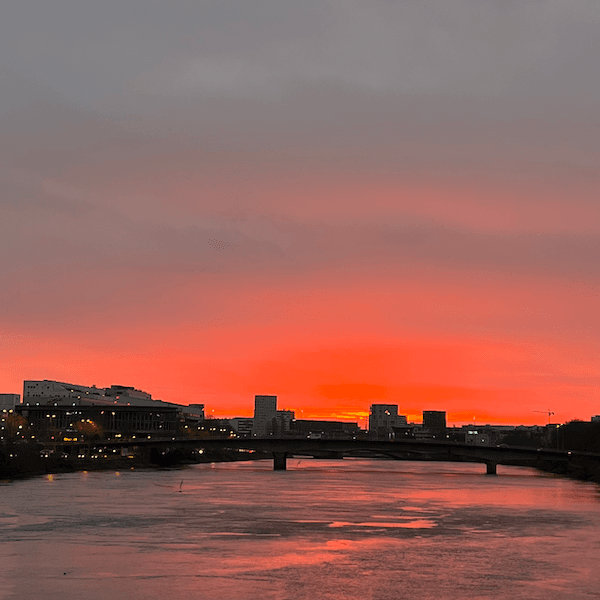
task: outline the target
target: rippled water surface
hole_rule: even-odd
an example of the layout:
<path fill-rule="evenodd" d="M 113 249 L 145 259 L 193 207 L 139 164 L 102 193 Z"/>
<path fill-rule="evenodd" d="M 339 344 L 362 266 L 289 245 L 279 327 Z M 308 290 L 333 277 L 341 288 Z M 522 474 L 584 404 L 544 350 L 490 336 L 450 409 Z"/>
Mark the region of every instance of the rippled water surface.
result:
<path fill-rule="evenodd" d="M 0 484 L 0 599 L 154 600 L 231 599 L 467 599 L 476 598 L 573 599 L 600 598 L 600 490 L 598 485 L 545 476 L 531 469 L 498 467 L 498 476 L 485 476 L 483 465 L 356 460 L 291 460 L 287 472 L 274 472 L 269 461 L 199 465 L 181 470 L 74 473 Z"/>

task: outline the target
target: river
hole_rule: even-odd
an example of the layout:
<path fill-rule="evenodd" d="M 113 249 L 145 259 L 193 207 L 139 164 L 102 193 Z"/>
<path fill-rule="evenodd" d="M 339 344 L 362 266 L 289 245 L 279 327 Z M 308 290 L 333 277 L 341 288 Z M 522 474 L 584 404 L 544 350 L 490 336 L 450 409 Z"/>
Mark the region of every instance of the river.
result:
<path fill-rule="evenodd" d="M 236 600 L 393 599 L 597 599 L 600 594 L 600 486 L 551 476 L 526 468 L 498 467 L 498 476 L 485 476 L 483 464 L 404 462 L 351 459 L 339 460 L 289 459 L 287 472 L 272 471 L 272 461 L 205 464 L 178 470 L 71 473 L 0 483 L 0 598 L 14 600 L 181 600 L 210 599 Z"/>

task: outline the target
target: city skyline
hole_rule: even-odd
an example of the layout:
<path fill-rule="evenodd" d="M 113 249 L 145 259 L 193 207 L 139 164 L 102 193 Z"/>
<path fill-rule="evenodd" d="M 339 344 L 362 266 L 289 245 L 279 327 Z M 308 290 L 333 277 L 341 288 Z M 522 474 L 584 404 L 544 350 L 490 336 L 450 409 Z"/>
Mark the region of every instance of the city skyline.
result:
<path fill-rule="evenodd" d="M 302 407 L 305 416 L 351 420 L 363 416 L 367 402 L 397 403 L 408 416 L 445 409 L 453 422 L 543 423 L 548 408 L 559 423 L 600 413 L 600 271 L 600 167 L 595 125 L 600 97 L 600 18 L 596 2 L 480 3 L 476 12 L 467 0 L 422 3 L 257 1 L 142 3 L 59 3 L 28 0 L 7 7 L 0 22 L 2 162 L 0 173 L 0 392 L 16 392 L 23 380 L 40 378 L 95 383 L 128 382 L 170 402 L 202 402 L 219 416 L 248 414 L 248 399 L 258 393 L 278 395 L 288 407 Z"/>
<path fill-rule="evenodd" d="M 113 384 L 105 387 L 93 385 L 89 386 L 78 383 L 46 380 L 24 380 L 22 388 L 23 394 L 11 393 L 0 393 L 0 410 L 7 410 L 13 406 L 53 404 L 52 402 L 68 405 L 72 402 L 84 404 L 125 404 L 130 405 L 183 407 L 197 411 L 199 408 L 203 418 L 211 418 L 235 420 L 255 418 L 259 410 L 259 420 L 253 427 L 263 434 L 272 417 L 287 414 L 286 419 L 324 419 L 316 415 L 306 414 L 303 408 L 282 405 L 278 407 L 278 396 L 255 394 L 253 399 L 254 411 L 251 405 L 244 410 L 234 414 L 222 414 L 217 407 L 209 407 L 191 401 L 185 404 L 171 403 L 167 400 L 152 397 L 150 392 L 133 387 Z M 398 425 L 406 424 L 415 425 L 420 420 L 425 427 L 427 418 L 438 421 L 436 427 L 441 427 L 440 417 L 450 427 L 469 425 L 483 426 L 495 424 L 490 422 L 478 421 L 475 414 L 471 420 L 459 421 L 453 418 L 453 410 L 433 410 L 429 407 L 423 407 L 421 414 L 401 414 L 402 406 L 392 403 L 382 403 L 374 402 L 367 405 L 364 412 L 353 418 L 336 419 L 332 416 L 324 420 L 336 420 L 364 424 L 364 429 L 372 429 L 370 424 L 372 417 L 377 427 L 388 421 Z M 548 422 L 532 424 L 539 425 L 561 424 L 554 418 L 555 412 L 547 409 L 533 411 L 540 415 L 544 414 Z M 588 415 L 590 420 L 600 420 L 600 415 Z M 589 420 L 584 416 L 572 420 L 583 421 Z M 508 422 L 495 423 L 501 425 L 509 425 Z M 515 426 L 525 424 L 521 423 L 510 423 Z"/>

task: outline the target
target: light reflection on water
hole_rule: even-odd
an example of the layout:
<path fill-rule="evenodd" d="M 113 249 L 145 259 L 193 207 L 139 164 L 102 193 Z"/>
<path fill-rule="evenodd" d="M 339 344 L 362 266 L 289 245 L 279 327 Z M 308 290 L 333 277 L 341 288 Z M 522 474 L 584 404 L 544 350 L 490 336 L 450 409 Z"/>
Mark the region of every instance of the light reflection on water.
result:
<path fill-rule="evenodd" d="M 305 460 L 288 460 L 288 472 L 274 472 L 270 461 L 200 465 L 181 470 L 79 473 L 0 484 L 0 599 L 166 599 L 173 600 L 201 598 L 252 599 L 365 598 L 375 600 L 397 598 L 597 598 L 600 581 L 600 504 L 597 486 L 539 474 L 531 469 L 499 467 L 497 477 L 485 476 L 483 465 L 355 460 Z"/>

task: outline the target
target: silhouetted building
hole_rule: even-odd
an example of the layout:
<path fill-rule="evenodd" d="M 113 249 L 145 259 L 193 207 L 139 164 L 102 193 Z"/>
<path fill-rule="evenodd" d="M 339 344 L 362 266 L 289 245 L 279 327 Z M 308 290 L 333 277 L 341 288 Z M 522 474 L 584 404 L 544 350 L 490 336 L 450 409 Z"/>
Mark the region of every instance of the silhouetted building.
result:
<path fill-rule="evenodd" d="M 313 420 L 295 420 L 291 422 L 290 435 L 296 437 L 318 439 L 354 439 L 361 433 L 357 423 L 353 423 L 337 421 Z"/>
<path fill-rule="evenodd" d="M 229 420 L 229 424 L 235 432 L 237 436 L 242 438 L 251 437 L 252 433 L 254 419 L 250 418 L 234 418 Z"/>
<path fill-rule="evenodd" d="M 277 410 L 276 415 L 272 420 L 270 429 L 267 433 L 271 434 L 276 437 L 283 437 L 289 433 L 291 424 L 295 417 L 295 413 L 290 410 Z"/>
<path fill-rule="evenodd" d="M 264 437 L 268 435 L 271 430 L 273 421 L 277 415 L 277 396 L 271 395 L 255 395 L 255 404 L 253 424 L 252 435 L 254 437 Z"/>
<path fill-rule="evenodd" d="M 392 439 L 394 436 L 394 428 L 407 425 L 407 417 L 398 414 L 398 405 L 388 404 L 374 404 L 370 406 L 369 425 L 369 435 L 378 439 Z"/>
<path fill-rule="evenodd" d="M 31 407 L 52 408 L 52 413 L 62 413 L 63 411 L 53 410 L 61 407 L 69 407 L 68 413 L 76 413 L 82 407 L 102 407 L 114 409 L 118 419 L 124 419 L 127 425 L 127 430 L 138 431 L 146 431 L 145 426 L 139 425 L 138 421 L 152 419 L 149 415 L 161 415 L 158 420 L 171 413 L 176 414 L 178 422 L 192 426 L 204 420 L 204 405 L 195 403 L 187 406 L 153 399 L 151 394 L 130 386 L 113 385 L 109 388 L 90 387 L 69 383 L 50 380 L 25 380 L 22 407 Z M 125 414 L 119 407 L 131 408 L 126 417 L 120 416 Z M 132 410 L 141 407 L 148 408 L 146 412 Z M 171 425 L 165 424 L 164 430 L 173 431 Z M 107 433 L 113 429 L 111 420 Z"/>
<path fill-rule="evenodd" d="M 423 411 L 423 427 L 434 439 L 445 438 L 446 430 L 446 411 Z"/>
<path fill-rule="evenodd" d="M 580 421 L 571 421 L 559 427 L 555 432 L 557 437 L 555 446 L 560 449 L 581 451 L 588 452 L 600 452 L 600 421 L 593 420 L 588 422 Z"/>
<path fill-rule="evenodd" d="M 483 427 L 478 427 L 472 426 L 466 430 L 464 440 L 465 445 L 482 446 L 489 446 L 496 445 L 497 440 L 495 435 L 490 430 Z"/>
<path fill-rule="evenodd" d="M 187 422 L 197 422 L 205 420 L 204 404 L 194 403 L 187 406 L 181 405 L 175 405 L 180 407 L 180 409 L 184 417 Z"/>
<path fill-rule="evenodd" d="M 0 411 L 5 410 L 11 410 L 20 403 L 20 394 L 0 394 Z"/>
<path fill-rule="evenodd" d="M 181 418 L 176 407 L 162 407 L 158 410 L 152 407 L 113 405 L 115 406 L 85 405 L 58 405 L 47 406 L 31 404 L 20 404 L 14 411 L 26 418 L 38 439 L 50 441 L 73 441 L 80 436 L 77 430 L 78 424 L 91 421 L 98 426 L 97 437 L 103 439 L 126 438 L 170 437 L 178 435 Z"/>
<path fill-rule="evenodd" d="M 210 418 L 197 424 L 196 428 L 193 431 L 192 437 L 195 437 L 211 439 L 221 439 L 235 437 L 235 432 L 228 419 L 222 419 Z"/>
<path fill-rule="evenodd" d="M 407 439 L 413 439 L 416 437 L 415 430 L 419 427 L 414 424 L 407 424 L 405 425 L 394 426 L 392 429 L 394 434 L 394 439 L 398 440 Z"/>
<path fill-rule="evenodd" d="M 528 426 L 521 425 L 513 427 L 512 431 L 500 432 L 496 441 L 514 446 L 541 447 L 547 446 L 552 447 L 548 442 L 548 438 L 549 430 L 547 426 Z M 554 433 L 556 433 L 556 427 L 553 427 Z M 556 440 L 554 440 L 554 448 L 556 445 Z M 478 425 L 476 429 L 481 429 Z"/>

